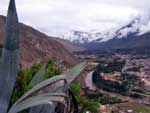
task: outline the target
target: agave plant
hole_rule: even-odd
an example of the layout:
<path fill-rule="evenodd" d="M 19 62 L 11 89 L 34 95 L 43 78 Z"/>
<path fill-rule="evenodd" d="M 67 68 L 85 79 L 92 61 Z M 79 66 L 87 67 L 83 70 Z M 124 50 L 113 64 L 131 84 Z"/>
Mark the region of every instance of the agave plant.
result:
<path fill-rule="evenodd" d="M 4 46 L 2 54 L 2 61 L 0 67 L 0 93 L 1 91 L 0 98 L 0 112 L 3 113 L 17 113 L 23 110 L 30 108 L 30 113 L 40 113 L 41 111 L 45 113 L 53 113 L 57 112 L 56 110 L 60 111 L 59 109 L 61 105 L 61 111 L 64 113 L 68 113 L 70 112 L 71 102 L 70 104 L 69 93 L 71 96 L 72 100 L 75 104 L 74 107 L 77 108 L 74 112 L 77 113 L 78 110 L 77 103 L 73 94 L 69 89 L 69 85 L 85 67 L 87 63 L 82 63 L 76 66 L 69 71 L 64 74 L 57 76 L 54 77 L 44 81 L 44 76 L 46 65 L 43 66 L 39 71 L 33 78 L 30 84 L 32 88 L 19 99 L 16 102 L 8 111 L 8 108 L 9 104 L 12 93 L 16 79 L 17 72 L 19 61 L 19 25 L 18 20 L 15 3 L 15 0 L 10 0 L 6 24 L 6 36 L 4 42 Z"/>
<path fill-rule="evenodd" d="M 81 63 L 70 70 L 63 75 L 56 76 L 42 82 L 41 83 L 42 79 L 37 79 L 39 78 L 43 78 L 40 76 L 44 76 L 44 69 L 45 65 L 40 69 L 38 73 L 34 76 L 30 84 L 34 87 L 25 94 L 12 106 L 8 112 L 9 113 L 17 113 L 23 110 L 37 106 L 36 109 L 35 109 L 32 110 L 32 108 L 30 112 L 34 112 L 35 113 L 35 111 L 36 110 L 36 113 L 39 112 L 41 112 L 42 107 L 43 107 L 45 111 L 44 113 L 55 113 L 56 107 L 58 104 L 63 106 L 62 108 L 64 113 L 69 113 L 70 109 L 70 100 L 68 94 L 69 91 L 72 96 L 73 94 L 69 90 L 69 84 L 73 82 L 74 78 L 76 78 L 80 73 L 86 66 L 86 63 Z M 75 98 L 73 96 L 71 97 Z M 36 81 L 37 80 L 39 81 Z M 45 110 L 46 109 L 48 110 Z"/>
<path fill-rule="evenodd" d="M 2 52 L 2 58 L 0 70 L 0 104 L 0 112 L 2 113 L 6 113 L 8 108 L 9 103 L 13 89 L 16 79 L 17 72 L 19 61 L 19 25 L 16 11 L 15 2 L 14 0 L 10 0 L 9 8 L 6 23 L 6 32 L 5 36 L 3 49 Z"/>

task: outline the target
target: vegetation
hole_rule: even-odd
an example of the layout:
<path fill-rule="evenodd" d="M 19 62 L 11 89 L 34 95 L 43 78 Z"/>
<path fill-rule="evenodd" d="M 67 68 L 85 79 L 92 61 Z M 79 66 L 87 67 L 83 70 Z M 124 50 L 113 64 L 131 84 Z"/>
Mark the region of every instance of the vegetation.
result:
<path fill-rule="evenodd" d="M 24 68 L 20 69 L 19 70 L 17 76 L 16 82 L 12 96 L 11 101 L 10 105 L 11 104 L 12 105 L 17 100 L 26 92 L 30 89 L 31 89 L 30 85 L 29 84 L 33 77 L 39 70 L 44 64 L 42 63 L 37 63 L 33 64 L 30 68 L 22 69 Z M 52 77 L 60 74 L 61 72 L 59 68 L 58 70 L 58 68 L 54 66 L 54 64 L 52 60 L 49 60 L 46 66 L 45 75 L 44 73 L 44 78 L 45 80 Z"/>
<path fill-rule="evenodd" d="M 127 69 L 127 71 L 136 72 L 140 72 L 140 67 L 134 67 Z"/>
<path fill-rule="evenodd" d="M 136 86 L 139 86 L 139 84 L 142 85 L 141 79 L 137 76 L 138 75 L 125 73 L 121 75 L 120 80 L 122 81 L 122 85 L 126 87 L 125 88 L 128 92 L 130 89 L 130 91 L 134 90 Z"/>
<path fill-rule="evenodd" d="M 102 71 L 104 69 L 102 67 L 102 70 L 101 69 L 99 65 L 98 66 L 94 72 L 92 76 L 92 80 L 95 85 L 99 88 L 101 88 L 108 91 L 120 93 L 121 92 L 127 91 L 126 90 L 125 86 L 119 83 L 119 82 L 108 80 L 106 80 L 99 74 L 104 71 Z"/>
<path fill-rule="evenodd" d="M 100 63 L 97 67 L 96 70 L 99 71 L 106 73 L 111 73 L 115 71 L 120 72 L 122 71 L 122 69 L 124 66 L 126 62 L 127 61 L 122 60 L 124 61 L 113 60 L 115 61 L 109 62 L 105 63 L 107 62 Z"/>
<path fill-rule="evenodd" d="M 48 79 L 46 80 L 40 80 L 38 79 L 42 77 L 40 76 L 44 76 L 45 77 L 46 71 L 49 71 L 50 68 L 47 67 L 52 66 L 51 63 L 47 63 L 49 64 L 46 66 L 42 64 L 36 64 L 36 66 L 34 65 L 31 70 L 33 70 L 38 67 L 41 67 L 40 69 L 34 76 L 30 83 L 33 83 L 30 90 L 28 91 L 13 104 L 10 109 L 8 113 L 16 113 L 35 106 L 48 104 L 53 105 L 48 107 L 50 108 L 47 109 L 50 113 L 52 112 L 56 112 L 54 111 L 59 109 L 53 109 L 58 107 L 57 106 L 50 104 L 49 101 L 59 103 L 57 104 L 63 107 L 60 113 L 64 112 L 64 107 L 68 110 L 71 110 L 68 102 L 70 102 L 72 103 L 70 99 L 69 99 L 67 95 L 66 90 L 68 90 L 68 85 L 73 82 L 74 78 L 86 67 L 86 63 L 82 63 L 76 66 L 67 72 L 63 75 L 54 76 L 50 78 L 49 79 L 45 78 L 44 79 Z M 40 91 L 44 90 L 45 88 L 50 91 L 46 92 L 38 93 Z M 47 89 L 48 85 L 50 88 L 51 86 L 54 88 L 50 89 Z M 54 72 L 58 73 L 58 69 L 56 67 L 56 70 Z M 22 87 L 28 90 L 29 87 Z M 65 81 L 60 83 L 63 85 L 60 85 L 59 81 Z M 30 76 L 29 79 L 24 79 L 30 81 Z M 43 109 L 45 109 L 45 108 L 46 107 L 42 106 Z M 36 109 L 36 111 L 42 109 L 37 109 L 38 107 Z M 24 113 L 28 113 L 28 111 L 26 112 L 21 112 Z M 40 65 L 43 65 L 42 68 Z M 28 71 L 31 72 L 35 72 L 33 71 Z M 75 99 L 72 100 L 75 102 Z M 15 93 L 17 93 L 16 91 L 14 94 L 15 96 Z M 55 90 L 55 92 L 52 91 Z M 17 98 L 13 99 L 15 100 Z M 59 82 L 59 86 L 58 84 Z M 34 111 L 32 112 L 34 113 Z M 68 112 L 70 111 L 66 111 Z M 63 86 L 65 87 L 62 87 Z M 72 96 L 73 98 L 73 95 Z M 67 101 L 64 101 L 65 100 Z M 52 111 L 49 111 L 50 110 Z"/>
<path fill-rule="evenodd" d="M 47 79 L 55 76 L 60 74 L 61 72 L 61 71 L 58 67 L 54 66 L 54 62 L 51 60 L 49 60 L 46 66 L 46 69 L 44 77 L 45 75 L 45 79 Z"/>
<path fill-rule="evenodd" d="M 85 92 L 85 95 L 83 96 L 80 95 L 80 91 L 81 91 L 80 87 L 80 83 L 78 81 L 77 83 L 73 83 L 70 85 L 70 89 L 71 89 L 76 97 L 78 103 L 81 108 L 80 111 L 80 113 L 85 113 L 87 111 L 91 111 L 93 113 L 98 113 L 98 109 L 99 103 L 102 104 L 113 104 L 121 102 L 122 101 L 116 98 L 112 98 L 108 96 L 106 96 L 102 94 L 99 93 Z"/>
<path fill-rule="evenodd" d="M 104 72 L 106 73 L 110 73 L 116 71 L 121 72 L 123 67 L 124 67 L 126 61 L 121 61 L 115 60 L 112 62 L 107 64 L 107 65 Z"/>
<path fill-rule="evenodd" d="M 98 113 L 97 109 L 99 104 L 99 100 L 98 99 L 94 100 L 95 99 L 89 99 L 89 98 L 85 96 L 81 96 L 80 93 L 80 83 L 73 83 L 70 85 L 70 89 L 71 89 L 73 93 L 76 97 L 78 103 L 81 108 L 80 113 L 85 113 L 87 111 L 91 111 L 93 113 Z"/>
<path fill-rule="evenodd" d="M 99 64 L 96 68 L 96 69 L 93 74 L 92 76 L 92 80 L 93 82 L 97 87 L 107 91 L 118 93 L 121 93 L 122 95 L 126 95 L 136 98 L 142 98 L 142 96 L 136 93 L 131 93 L 130 95 L 130 91 L 134 91 L 136 92 L 138 91 L 140 93 L 144 93 L 144 90 L 143 92 L 142 88 L 144 84 L 141 80 L 140 77 L 134 74 L 123 73 L 122 72 L 120 77 L 117 77 L 116 81 L 115 79 L 113 80 L 109 79 L 105 79 L 105 77 L 101 75 L 101 73 L 105 73 L 107 71 L 108 73 L 108 69 L 109 65 L 105 66 L 104 64 Z M 109 68 L 111 73 L 113 72 L 115 68 L 111 67 L 113 68 Z"/>
<path fill-rule="evenodd" d="M 107 104 L 113 104 L 120 103 L 122 101 L 120 99 L 111 97 L 105 95 L 99 98 L 100 103 L 104 105 Z"/>
<path fill-rule="evenodd" d="M 122 101 L 120 99 L 108 96 L 101 93 L 93 92 L 88 91 L 87 90 L 86 95 L 89 99 L 94 99 L 99 101 L 99 103 L 103 105 L 108 104 L 114 104 L 119 103 Z"/>

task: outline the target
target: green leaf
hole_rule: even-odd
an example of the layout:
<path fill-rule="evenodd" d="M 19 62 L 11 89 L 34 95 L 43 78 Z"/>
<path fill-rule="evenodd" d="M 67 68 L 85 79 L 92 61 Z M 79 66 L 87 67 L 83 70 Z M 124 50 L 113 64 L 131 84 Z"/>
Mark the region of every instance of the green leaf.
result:
<path fill-rule="evenodd" d="M 22 96 L 14 105 L 17 104 L 22 101 L 34 94 L 34 93 L 39 91 L 43 88 L 52 84 L 58 81 L 62 80 L 66 81 L 66 77 L 63 75 L 58 75 L 60 76 L 56 76 L 52 78 L 51 78 L 40 83 L 34 87 Z"/>
<path fill-rule="evenodd" d="M 33 94 L 37 93 L 44 88 L 46 88 L 46 87 L 54 84 L 58 82 L 59 81 L 64 80 L 66 84 L 67 83 L 67 81 L 69 85 L 83 70 L 86 66 L 86 63 L 82 63 L 76 66 L 66 73 L 64 74 L 66 75 L 61 75 L 53 77 L 38 84 L 42 78 L 41 76 L 43 73 L 45 69 L 45 66 L 43 66 L 33 79 L 33 80 L 31 84 L 32 87 L 33 85 L 34 87 L 21 97 L 13 106 L 8 113 L 16 113 L 26 109 L 32 107 L 45 104 L 50 104 L 54 106 L 52 107 L 55 108 L 54 104 L 51 103 L 54 102 L 56 102 L 64 104 L 66 98 L 64 97 L 66 96 L 65 93 L 60 93 L 56 95 L 56 92 L 55 95 L 50 93 L 48 94 L 40 94 L 36 96 L 33 96 Z M 35 87 L 34 85 L 36 85 Z"/>
<path fill-rule="evenodd" d="M 65 99 L 69 97 L 64 94 L 66 93 L 52 93 L 50 94 L 43 94 L 31 97 L 28 98 L 22 101 L 21 101 L 13 106 L 11 108 L 8 113 L 17 113 L 26 109 L 29 108 L 40 105 L 48 104 L 52 106 L 50 108 L 52 111 L 54 107 L 52 102 L 57 102 L 65 105 Z"/>
<path fill-rule="evenodd" d="M 35 74 L 30 83 L 29 86 L 33 87 L 44 80 L 44 76 L 46 67 L 46 64 L 44 64 L 39 71 Z"/>
<path fill-rule="evenodd" d="M 67 72 L 65 73 L 67 80 L 68 84 L 72 83 L 75 78 L 84 70 L 87 65 L 87 63 L 82 63 L 74 67 Z"/>

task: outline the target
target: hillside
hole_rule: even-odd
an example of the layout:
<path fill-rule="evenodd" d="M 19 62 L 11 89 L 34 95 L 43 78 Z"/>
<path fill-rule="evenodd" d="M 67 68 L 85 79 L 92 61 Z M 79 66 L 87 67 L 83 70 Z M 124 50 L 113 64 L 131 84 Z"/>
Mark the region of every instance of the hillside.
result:
<path fill-rule="evenodd" d="M 77 63 L 79 61 L 70 53 L 77 50 L 76 49 L 72 49 L 77 46 L 70 46 L 73 48 L 69 51 L 68 52 L 69 48 L 68 50 L 69 47 L 65 45 L 67 44 L 61 44 L 65 42 L 63 41 L 62 43 L 60 39 L 59 41 L 52 37 L 50 37 L 29 26 L 25 25 L 21 23 L 20 26 L 20 35 L 21 41 L 20 48 L 21 46 L 20 55 L 20 65 L 24 67 L 27 67 L 38 61 L 46 61 L 50 58 L 54 59 L 58 62 L 63 62 L 69 65 L 73 65 Z M 3 39 L 5 35 L 5 25 L 6 17 L 2 16 L 0 16 L 0 44 L 2 48 Z M 79 46 L 78 49 L 79 51 Z"/>

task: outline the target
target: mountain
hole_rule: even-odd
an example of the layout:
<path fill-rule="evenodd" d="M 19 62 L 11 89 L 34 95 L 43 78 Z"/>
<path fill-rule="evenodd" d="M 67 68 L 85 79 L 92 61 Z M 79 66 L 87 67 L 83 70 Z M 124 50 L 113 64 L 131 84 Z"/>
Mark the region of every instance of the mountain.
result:
<path fill-rule="evenodd" d="M 138 17 L 137 17 L 133 19 L 127 23 L 120 25 L 117 27 L 104 32 L 98 32 L 93 30 L 88 32 L 82 31 L 72 31 L 67 33 L 62 37 L 66 40 L 70 40 L 69 41 L 77 44 L 81 44 L 95 42 L 100 43 L 98 42 L 103 42 L 108 41 L 114 38 L 122 38 L 127 37 L 127 35 L 133 34 L 140 35 L 144 34 L 148 32 L 150 32 L 150 16 L 146 17 L 140 16 Z"/>
<path fill-rule="evenodd" d="M 103 33 L 95 32 L 96 33 L 92 32 L 91 33 L 78 31 L 72 32 L 71 35 L 66 35 L 65 37 L 69 36 L 70 37 L 69 40 L 76 44 L 81 45 L 86 48 L 91 49 L 125 49 L 142 48 L 149 48 L 150 46 L 150 19 L 143 19 L 143 17 L 138 17 L 136 18 L 135 18 L 127 24 L 121 26 L 117 28 Z"/>
<path fill-rule="evenodd" d="M 135 49 L 144 48 L 142 49 L 146 48 L 150 48 L 150 33 L 146 33 L 142 35 L 130 34 L 126 37 L 122 38 L 114 38 L 108 41 L 104 42 L 97 43 L 95 42 L 87 43 L 83 45 L 85 47 L 92 50 L 108 49 Z"/>
<path fill-rule="evenodd" d="M 73 43 L 70 42 L 70 41 L 59 38 L 55 38 L 55 40 L 62 44 L 70 53 L 81 51 L 87 50 L 83 47 L 79 46 L 78 46 Z"/>
<path fill-rule="evenodd" d="M 150 22 L 149 20 L 147 24 L 142 22 L 141 18 L 136 18 L 136 19 L 132 21 L 128 24 L 124 26 L 121 27 L 113 32 L 111 37 L 112 38 L 108 37 L 109 40 L 103 41 L 93 41 L 89 43 L 83 43 L 84 47 L 86 47 L 90 49 L 129 49 L 150 48 Z M 110 36 L 109 34 L 108 36 Z"/>
<path fill-rule="evenodd" d="M 96 33 L 92 32 L 94 33 L 90 32 L 78 31 L 71 31 L 73 32 L 69 32 L 64 35 L 63 38 L 64 39 L 76 44 L 82 44 L 92 42 L 98 39 L 99 40 L 103 40 L 101 39 L 102 35 L 101 33 Z"/>
<path fill-rule="evenodd" d="M 20 36 L 21 40 L 20 47 L 20 65 L 24 67 L 26 67 L 30 66 L 34 63 L 38 61 L 46 61 L 50 58 L 54 59 L 58 62 L 64 62 L 69 65 L 75 65 L 78 61 L 72 54 L 73 51 L 79 51 L 80 49 L 81 48 L 74 45 L 71 45 L 71 42 L 68 46 L 67 44 L 69 43 L 57 38 L 56 40 L 54 37 L 52 37 L 48 36 L 31 27 L 24 24 L 20 23 Z M 0 16 L 0 47 L 4 46 L 2 45 L 5 34 L 5 27 L 6 17 L 2 16 Z"/>

